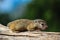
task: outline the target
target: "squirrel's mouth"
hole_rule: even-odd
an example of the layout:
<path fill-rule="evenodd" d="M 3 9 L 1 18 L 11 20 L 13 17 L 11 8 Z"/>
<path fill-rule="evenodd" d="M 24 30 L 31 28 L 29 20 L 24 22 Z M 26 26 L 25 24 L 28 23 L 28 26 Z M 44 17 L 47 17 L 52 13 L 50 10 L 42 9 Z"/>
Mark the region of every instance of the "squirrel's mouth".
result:
<path fill-rule="evenodd" d="M 46 27 L 41 28 L 41 30 L 45 30 L 49 27 L 46 26 Z"/>
<path fill-rule="evenodd" d="M 42 28 L 36 27 L 35 26 L 35 30 L 45 30 L 49 27 L 47 26 Z"/>

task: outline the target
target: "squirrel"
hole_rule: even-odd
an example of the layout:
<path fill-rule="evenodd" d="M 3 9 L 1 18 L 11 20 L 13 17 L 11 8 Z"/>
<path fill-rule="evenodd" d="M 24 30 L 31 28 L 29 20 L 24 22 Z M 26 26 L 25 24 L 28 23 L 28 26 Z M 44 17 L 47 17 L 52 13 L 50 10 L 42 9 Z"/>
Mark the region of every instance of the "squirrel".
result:
<path fill-rule="evenodd" d="M 45 21 L 41 19 L 30 20 L 28 19 L 19 19 L 8 23 L 7 25 L 9 28 L 10 29 L 14 32 L 19 32 L 24 31 L 28 31 L 41 30 L 45 30 L 47 27 L 47 25 Z"/>

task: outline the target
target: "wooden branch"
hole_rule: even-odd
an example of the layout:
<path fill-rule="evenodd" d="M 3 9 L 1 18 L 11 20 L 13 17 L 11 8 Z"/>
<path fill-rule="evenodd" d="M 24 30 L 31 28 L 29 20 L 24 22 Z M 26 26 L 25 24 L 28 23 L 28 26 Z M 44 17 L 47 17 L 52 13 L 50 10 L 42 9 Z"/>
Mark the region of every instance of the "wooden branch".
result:
<path fill-rule="evenodd" d="M 3 40 L 3 39 L 6 40 L 4 39 L 11 40 L 60 40 L 60 32 L 22 32 L 20 33 L 13 33 L 9 34 L 11 33 L 7 34 L 0 34 L 0 40 L 2 39 Z"/>
<path fill-rule="evenodd" d="M 0 31 L 1 29 L 0 34 L 0 40 L 60 40 L 60 32 L 43 32 L 37 31 L 27 32 L 29 31 L 26 32 L 14 33 L 9 30 L 4 26 L 0 25 Z"/>

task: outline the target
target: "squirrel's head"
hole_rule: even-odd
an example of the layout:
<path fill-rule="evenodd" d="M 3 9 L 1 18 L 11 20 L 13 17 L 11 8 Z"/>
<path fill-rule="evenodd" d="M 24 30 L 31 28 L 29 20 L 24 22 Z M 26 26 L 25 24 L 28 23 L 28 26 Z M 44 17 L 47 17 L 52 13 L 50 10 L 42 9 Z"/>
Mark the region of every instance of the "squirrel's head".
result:
<path fill-rule="evenodd" d="M 41 30 L 45 30 L 45 29 L 49 27 L 47 26 L 46 21 L 45 21 L 41 19 L 35 19 L 34 22 L 37 28 Z"/>

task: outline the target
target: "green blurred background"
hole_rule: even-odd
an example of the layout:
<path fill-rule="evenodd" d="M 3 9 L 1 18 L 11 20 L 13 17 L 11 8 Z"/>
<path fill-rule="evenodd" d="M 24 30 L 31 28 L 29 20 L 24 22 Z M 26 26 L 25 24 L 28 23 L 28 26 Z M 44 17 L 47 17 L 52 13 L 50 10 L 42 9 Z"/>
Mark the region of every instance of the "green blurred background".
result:
<path fill-rule="evenodd" d="M 46 31 L 50 31 L 50 32 L 60 32 L 60 0 L 33 0 L 31 3 L 27 4 L 25 11 L 23 11 L 24 12 L 22 16 L 20 16 L 14 19 L 14 17 L 13 16 L 12 17 L 11 16 L 9 16 L 10 14 L 6 13 L 3 14 L 2 13 L 0 14 L 0 23 L 4 25 L 7 25 L 7 23 L 11 22 L 12 21 L 17 19 L 21 19 L 24 18 L 25 19 L 26 18 L 26 19 L 42 19 L 47 21 L 47 24 L 48 24 L 48 29 Z M 15 12 L 18 13 L 18 12 Z M 12 13 L 13 13 L 13 12 Z M 14 15 L 14 14 L 13 15 Z M 15 15 L 16 16 L 16 15 Z M 13 18 L 12 18 L 13 17 Z"/>

